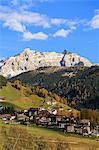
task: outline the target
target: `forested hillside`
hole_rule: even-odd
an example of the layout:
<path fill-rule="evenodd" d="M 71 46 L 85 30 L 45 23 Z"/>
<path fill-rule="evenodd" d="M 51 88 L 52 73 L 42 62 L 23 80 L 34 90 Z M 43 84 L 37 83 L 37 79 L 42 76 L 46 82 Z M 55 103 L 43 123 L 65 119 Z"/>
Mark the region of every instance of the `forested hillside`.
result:
<path fill-rule="evenodd" d="M 62 97 L 65 97 L 67 100 L 69 105 L 78 108 L 82 107 L 86 108 L 99 109 L 99 66 L 94 66 L 90 67 L 77 67 L 63 68 L 59 69 L 58 67 L 52 67 L 40 68 L 35 71 L 31 71 L 26 73 L 24 73 L 13 78 L 10 80 L 12 81 L 17 79 L 22 81 L 23 83 L 28 84 L 35 86 L 35 85 L 38 86 L 43 87 L 49 91 L 50 91 L 57 94 Z"/>

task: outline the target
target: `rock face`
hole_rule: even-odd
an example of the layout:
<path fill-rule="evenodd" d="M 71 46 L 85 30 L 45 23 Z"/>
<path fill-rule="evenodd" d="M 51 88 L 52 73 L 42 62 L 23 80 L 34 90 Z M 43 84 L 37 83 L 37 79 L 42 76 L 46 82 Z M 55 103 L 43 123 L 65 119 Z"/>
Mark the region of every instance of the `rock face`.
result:
<path fill-rule="evenodd" d="M 4 60 L 0 60 L 0 67 L 2 67 L 4 63 Z"/>
<path fill-rule="evenodd" d="M 50 52 L 41 52 L 34 50 L 30 50 L 29 48 L 25 48 L 23 52 L 15 56 L 11 57 L 3 62 L 2 66 L 0 68 L 0 74 L 8 78 L 10 78 L 17 75 L 22 73 L 25 72 L 32 70 L 34 70 L 40 67 L 55 66 L 60 66 L 60 62 L 62 59 L 63 55 L 62 53 Z M 85 65 L 83 66 L 90 66 L 92 65 L 90 61 L 82 57 L 81 57 L 74 53 L 67 53 L 64 59 L 66 63 L 67 68 L 68 67 L 73 66 Z"/>

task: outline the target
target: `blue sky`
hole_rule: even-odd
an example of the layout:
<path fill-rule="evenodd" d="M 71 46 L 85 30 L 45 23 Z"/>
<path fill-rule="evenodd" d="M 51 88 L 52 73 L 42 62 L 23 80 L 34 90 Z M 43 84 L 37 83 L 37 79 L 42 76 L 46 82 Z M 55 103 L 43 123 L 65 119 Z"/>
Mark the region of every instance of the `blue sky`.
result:
<path fill-rule="evenodd" d="M 29 48 L 38 50 L 43 51 L 51 51 L 62 52 L 65 48 L 69 51 L 74 52 L 89 59 L 91 62 L 95 63 L 99 63 L 99 1 L 97 0 L 0 0 L 0 58 L 6 58 L 21 52 L 23 49 L 29 47 Z"/>

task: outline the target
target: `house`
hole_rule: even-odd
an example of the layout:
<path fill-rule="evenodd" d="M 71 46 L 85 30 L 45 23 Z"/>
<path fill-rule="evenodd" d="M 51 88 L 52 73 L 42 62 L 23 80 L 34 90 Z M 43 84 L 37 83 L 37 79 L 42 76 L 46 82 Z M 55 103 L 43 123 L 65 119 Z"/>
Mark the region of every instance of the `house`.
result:
<path fill-rule="evenodd" d="M 40 108 L 30 108 L 28 111 L 28 115 L 29 117 L 38 115 L 39 109 Z"/>
<path fill-rule="evenodd" d="M 0 114 L 0 118 L 5 122 L 3 123 L 7 123 L 14 124 L 12 123 L 16 122 L 16 115 L 14 114 L 10 115 L 12 114 L 2 114 L 1 116 Z"/>
<path fill-rule="evenodd" d="M 39 112 L 39 108 L 30 108 L 28 111 L 29 121 L 33 121 L 31 122 L 36 123 L 36 116 L 37 116 Z"/>
<path fill-rule="evenodd" d="M 72 116 L 72 118 L 68 117 L 64 117 L 59 121 L 58 122 L 59 128 L 64 129 L 65 132 L 75 132 L 75 128 L 74 128 L 76 121 Z"/>
<path fill-rule="evenodd" d="M 62 116 L 60 115 L 56 115 L 56 121 L 58 125 L 58 122 L 62 120 Z"/>
<path fill-rule="evenodd" d="M 28 110 L 24 110 L 24 113 L 28 113 Z"/>
<path fill-rule="evenodd" d="M 37 124 L 40 125 L 46 126 L 50 125 L 51 120 L 49 119 L 51 118 L 47 118 L 45 115 L 45 117 L 43 116 L 38 119 Z"/>
<path fill-rule="evenodd" d="M 11 115 L 10 120 L 15 120 L 16 119 L 16 115 Z"/>
<path fill-rule="evenodd" d="M 53 114 L 54 113 L 50 113 L 50 111 L 46 110 L 42 110 L 44 111 L 40 111 L 36 118 L 36 124 L 38 124 L 50 126 L 56 126 L 57 124 L 57 122 L 59 118 L 58 116 Z"/>
<path fill-rule="evenodd" d="M 74 132 L 78 134 L 82 134 L 82 125 L 78 124 L 77 124 L 75 125 L 74 126 Z"/>
<path fill-rule="evenodd" d="M 76 121 L 74 117 L 64 117 L 63 119 L 65 120 L 67 125 L 69 125 L 74 124 L 72 125 L 76 124 Z"/>
<path fill-rule="evenodd" d="M 75 131 L 74 128 L 74 124 L 71 124 L 66 121 L 66 120 L 62 120 L 58 122 L 58 125 L 60 129 L 64 129 L 65 132 L 74 132 Z"/>
<path fill-rule="evenodd" d="M 52 105 L 51 100 L 47 100 L 44 102 L 48 105 L 51 105 L 51 103 Z"/>
<path fill-rule="evenodd" d="M 75 132 L 74 127 L 74 125 L 67 125 L 66 127 L 66 131 L 72 133 L 70 132 Z"/>
<path fill-rule="evenodd" d="M 49 125 L 47 124 L 51 121 L 49 120 L 48 119 L 50 114 L 49 111 L 45 110 L 41 110 L 43 111 L 40 111 L 36 117 L 36 124 L 39 125 Z"/>
<path fill-rule="evenodd" d="M 52 108 L 48 108 L 48 110 L 50 113 L 51 114 L 57 115 L 57 111 L 58 112 L 56 108 L 53 106 Z"/>
<path fill-rule="evenodd" d="M 85 136 L 92 134 L 91 133 L 90 128 L 88 127 L 83 127 L 82 130 L 82 135 Z"/>
<path fill-rule="evenodd" d="M 25 113 L 17 113 L 17 121 L 20 122 L 29 122 L 29 117 L 25 115 L 23 114 Z"/>
<path fill-rule="evenodd" d="M 64 130 L 70 121 L 69 120 L 69 118 L 61 118 L 58 122 L 59 129 L 60 128 L 64 128 Z"/>
<path fill-rule="evenodd" d="M 57 110 L 55 109 L 53 109 L 52 112 L 52 114 L 56 115 L 57 114 Z"/>
<path fill-rule="evenodd" d="M 99 125 L 98 125 L 94 128 L 93 132 L 93 136 L 94 135 L 97 137 L 99 137 Z"/>
<path fill-rule="evenodd" d="M 10 120 L 11 116 L 11 114 L 3 114 L 1 115 L 0 116 L 0 117 L 3 121 Z"/>
<path fill-rule="evenodd" d="M 79 122 L 84 126 L 88 126 L 89 128 L 91 124 L 89 119 L 83 119 Z"/>
<path fill-rule="evenodd" d="M 72 112 L 72 109 L 68 109 L 68 112 Z"/>
<path fill-rule="evenodd" d="M 39 108 L 39 112 L 40 111 L 46 110 L 43 106 L 42 104 Z"/>
<path fill-rule="evenodd" d="M 90 135 L 91 133 L 91 124 L 89 119 L 82 119 L 80 122 L 81 127 L 82 131 L 82 135 L 85 136 L 86 135 Z"/>
<path fill-rule="evenodd" d="M 47 100 L 45 101 L 47 105 L 51 105 L 54 106 L 58 103 L 57 102 L 56 100 Z"/>
<path fill-rule="evenodd" d="M 58 128 L 61 129 L 65 129 L 66 125 L 66 120 L 60 120 L 62 121 L 58 121 Z"/>
<path fill-rule="evenodd" d="M 40 116 L 48 117 L 50 114 L 48 110 L 41 110 L 43 111 L 39 111 L 38 117 L 39 116 L 42 117 Z"/>
<path fill-rule="evenodd" d="M 57 116 L 53 114 L 51 114 L 49 115 L 50 121 L 49 125 L 51 125 L 52 126 L 57 125 L 57 119 L 56 121 Z"/>
<path fill-rule="evenodd" d="M 96 136 L 99 137 L 99 125 L 97 125 L 96 128 Z"/>

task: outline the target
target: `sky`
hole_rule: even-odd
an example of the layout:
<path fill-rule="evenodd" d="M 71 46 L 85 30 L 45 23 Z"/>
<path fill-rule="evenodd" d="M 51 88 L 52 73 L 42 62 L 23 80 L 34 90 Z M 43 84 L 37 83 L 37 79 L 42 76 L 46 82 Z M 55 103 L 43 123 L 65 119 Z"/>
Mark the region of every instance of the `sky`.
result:
<path fill-rule="evenodd" d="M 51 52 L 49 51 L 63 52 L 65 48 L 66 49 L 71 52 L 77 53 L 79 55 L 85 57 L 91 61 L 93 63 L 99 63 L 99 0 L 0 0 L 0 59 L 7 58 L 16 54 L 20 53 L 25 48 L 29 48 L 33 50 L 38 50 L 42 52 L 44 51 Z"/>

